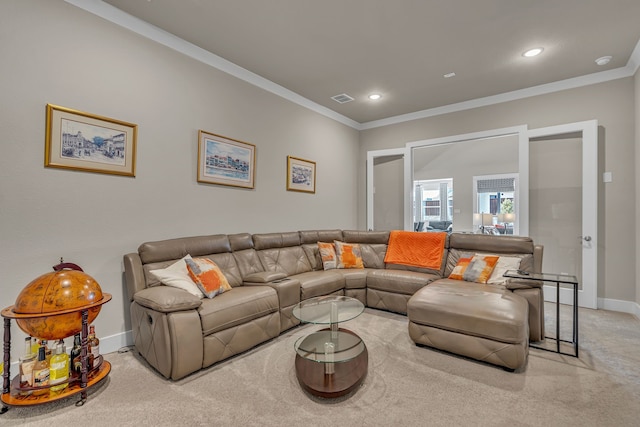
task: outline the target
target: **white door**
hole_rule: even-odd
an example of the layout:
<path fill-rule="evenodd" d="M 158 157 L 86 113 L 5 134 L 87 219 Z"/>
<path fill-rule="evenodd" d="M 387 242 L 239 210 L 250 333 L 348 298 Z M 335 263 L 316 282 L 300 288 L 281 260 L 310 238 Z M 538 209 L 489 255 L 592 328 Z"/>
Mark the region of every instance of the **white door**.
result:
<path fill-rule="evenodd" d="M 397 149 L 377 150 L 367 152 L 367 230 L 392 230 L 397 229 L 412 230 L 411 225 L 406 222 L 405 210 L 410 202 L 410 195 L 405 191 L 408 187 L 408 181 L 407 174 L 410 169 L 408 165 L 409 160 L 408 149 L 404 148 Z"/>
<path fill-rule="evenodd" d="M 578 303 L 580 307 L 597 308 L 598 246 L 597 220 L 598 200 L 598 170 L 597 120 L 529 130 L 529 193 L 530 211 L 529 234 L 535 242 L 544 245 L 543 272 L 563 273 L 577 276 L 579 283 Z M 559 302 L 566 304 L 573 304 L 573 292 L 571 287 L 562 287 Z M 555 284 L 544 287 L 545 300 L 556 302 Z"/>

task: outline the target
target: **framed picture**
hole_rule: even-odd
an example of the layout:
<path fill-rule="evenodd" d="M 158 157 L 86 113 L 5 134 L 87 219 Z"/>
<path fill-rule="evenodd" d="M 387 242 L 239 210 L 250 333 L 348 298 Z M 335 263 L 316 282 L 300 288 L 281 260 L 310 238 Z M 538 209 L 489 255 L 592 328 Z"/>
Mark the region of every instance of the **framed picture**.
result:
<path fill-rule="evenodd" d="M 45 159 L 45 167 L 50 167 L 128 176 L 135 176 L 135 166 L 137 125 L 113 119 L 50 104 L 46 105 L 46 114 Z"/>
<path fill-rule="evenodd" d="M 198 167 L 197 182 L 207 183 L 254 189 L 256 147 L 252 144 L 245 142 L 210 133 L 200 130 L 199 134 L 198 155 Z"/>
<path fill-rule="evenodd" d="M 294 191 L 315 193 L 316 177 L 316 164 L 315 162 L 291 156 L 287 156 L 287 191 Z"/>

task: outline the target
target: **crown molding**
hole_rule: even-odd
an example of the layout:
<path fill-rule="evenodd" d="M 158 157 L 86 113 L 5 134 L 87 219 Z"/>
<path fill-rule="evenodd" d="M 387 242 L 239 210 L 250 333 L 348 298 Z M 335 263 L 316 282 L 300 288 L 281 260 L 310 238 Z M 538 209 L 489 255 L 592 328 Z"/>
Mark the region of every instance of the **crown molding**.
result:
<path fill-rule="evenodd" d="M 419 111 L 378 120 L 367 122 L 361 124 L 361 130 L 371 129 L 450 113 L 472 109 L 546 94 L 595 84 L 632 76 L 634 75 L 637 68 L 627 64 L 627 66 L 619 68 L 577 77 L 518 90 L 448 105 Z M 636 46 L 636 51 L 640 50 Z"/>
<path fill-rule="evenodd" d="M 281 97 L 301 106 L 355 129 L 360 130 L 360 123 L 316 103 L 298 94 L 210 52 L 129 14 L 100 0 L 65 0 L 66 2 L 163 45 L 251 84 Z"/>
<path fill-rule="evenodd" d="M 100 0 L 64 0 L 66 2 L 145 37 L 251 84 L 359 131 L 402 123 L 511 101 L 566 90 L 633 76 L 640 66 L 640 39 L 636 45 L 625 67 L 595 73 L 523 89 L 400 115 L 372 121 L 360 123 L 319 104 L 233 63 L 129 14 Z"/>

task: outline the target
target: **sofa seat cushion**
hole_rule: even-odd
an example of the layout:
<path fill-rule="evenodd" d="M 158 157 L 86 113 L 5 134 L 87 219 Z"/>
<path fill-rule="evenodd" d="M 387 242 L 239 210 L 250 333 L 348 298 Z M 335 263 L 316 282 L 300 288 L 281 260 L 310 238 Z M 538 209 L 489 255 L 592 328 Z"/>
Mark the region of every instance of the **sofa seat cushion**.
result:
<path fill-rule="evenodd" d="M 289 278 L 297 280 L 300 282 L 300 297 L 302 301 L 313 297 L 331 294 L 344 289 L 345 285 L 345 279 L 343 275 L 336 272 L 336 270 L 331 270 L 327 271 L 313 271 L 294 275 Z"/>
<path fill-rule="evenodd" d="M 239 325 L 278 311 L 279 307 L 277 292 L 269 286 L 257 286 L 244 286 L 236 287 L 211 299 L 203 299 L 199 310 L 202 326 L 202 332 L 204 336 Z"/>
<path fill-rule="evenodd" d="M 345 282 L 344 285 L 345 289 L 362 289 L 366 288 L 367 278 L 368 272 L 373 271 L 372 269 L 368 269 L 339 269 L 332 271 L 344 277 Z"/>
<path fill-rule="evenodd" d="M 383 270 L 371 270 L 367 276 L 367 288 L 400 294 L 411 295 L 431 282 L 440 278 L 438 275 L 404 270 L 398 270 L 387 269 Z"/>
<path fill-rule="evenodd" d="M 529 335 L 528 328 L 528 303 L 524 298 L 500 287 L 448 279 L 440 279 L 421 289 L 412 296 L 407 305 L 407 315 L 410 321 L 419 324 L 507 343 L 517 343 L 528 342 Z"/>

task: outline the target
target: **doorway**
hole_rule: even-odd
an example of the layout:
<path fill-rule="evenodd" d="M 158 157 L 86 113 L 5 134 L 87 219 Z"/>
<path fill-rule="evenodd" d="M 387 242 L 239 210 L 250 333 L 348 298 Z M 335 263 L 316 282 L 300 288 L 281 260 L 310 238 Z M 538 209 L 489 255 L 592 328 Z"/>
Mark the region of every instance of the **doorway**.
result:
<path fill-rule="evenodd" d="M 597 308 L 598 255 L 597 251 L 598 173 L 597 121 L 593 120 L 533 130 L 529 131 L 529 161 L 530 235 L 536 243 L 544 246 L 543 269 L 548 272 L 575 275 L 579 283 L 578 302 L 580 307 Z M 561 288 L 560 303 L 572 304 L 573 298 L 572 288 Z M 555 286 L 545 286 L 545 300 L 556 302 Z"/>
<path fill-rule="evenodd" d="M 410 170 L 406 163 L 410 160 L 405 148 L 398 149 L 376 150 L 367 152 L 367 230 L 410 230 L 409 225 L 406 220 L 405 211 L 409 204 L 410 198 L 406 193 L 406 171 Z"/>

